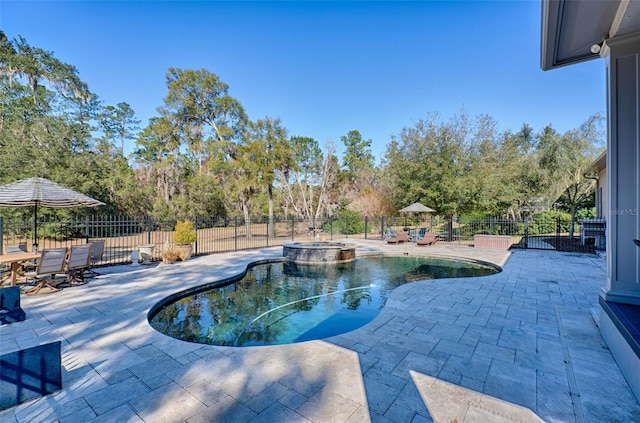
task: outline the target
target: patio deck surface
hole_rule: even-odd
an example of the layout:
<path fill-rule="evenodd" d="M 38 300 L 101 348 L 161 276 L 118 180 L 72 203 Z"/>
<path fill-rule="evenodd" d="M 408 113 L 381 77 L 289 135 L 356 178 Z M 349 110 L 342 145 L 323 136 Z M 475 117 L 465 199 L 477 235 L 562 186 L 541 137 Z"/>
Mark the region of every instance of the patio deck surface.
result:
<path fill-rule="evenodd" d="M 594 255 L 529 250 L 512 252 L 448 246 L 419 247 L 413 244 L 390 245 L 379 241 L 355 241 L 358 255 L 379 252 L 414 255 L 423 254 L 470 258 L 503 265 L 503 272 L 491 276 L 416 282 L 394 289 L 383 311 L 371 322 L 358 330 L 328 339 L 281 346 L 237 348 L 200 345 L 175 340 L 152 330 L 145 318 L 150 307 L 170 293 L 240 273 L 253 260 L 282 256 L 282 247 L 205 256 L 173 265 L 132 265 L 103 268 L 87 285 L 69 288 L 53 294 L 21 298 L 28 320 L 0 327 L 0 354 L 44 342 L 62 340 L 63 390 L 0 412 L 1 422 L 372 422 L 575 422 L 629 422 L 640 417 L 640 407 L 599 334 L 596 323 L 599 313 L 598 294 L 606 279 L 606 261 Z"/>

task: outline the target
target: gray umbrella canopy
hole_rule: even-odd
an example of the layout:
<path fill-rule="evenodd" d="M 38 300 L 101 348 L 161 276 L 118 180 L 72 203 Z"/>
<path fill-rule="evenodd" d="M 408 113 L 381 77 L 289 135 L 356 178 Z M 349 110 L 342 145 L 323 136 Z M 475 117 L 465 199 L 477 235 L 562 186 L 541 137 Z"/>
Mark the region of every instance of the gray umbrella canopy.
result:
<path fill-rule="evenodd" d="M 419 203 L 414 203 L 404 208 L 399 210 L 399 211 L 404 213 L 413 212 L 419 213 L 422 212 L 434 212 L 436 211 L 432 209 Z"/>
<path fill-rule="evenodd" d="M 37 207 L 41 206 L 57 208 L 82 207 L 96 207 L 106 204 L 70 189 L 66 188 L 46 179 L 37 177 L 33 177 L 8 184 L 0 187 L 0 207 L 34 207 L 34 245 L 37 241 Z"/>

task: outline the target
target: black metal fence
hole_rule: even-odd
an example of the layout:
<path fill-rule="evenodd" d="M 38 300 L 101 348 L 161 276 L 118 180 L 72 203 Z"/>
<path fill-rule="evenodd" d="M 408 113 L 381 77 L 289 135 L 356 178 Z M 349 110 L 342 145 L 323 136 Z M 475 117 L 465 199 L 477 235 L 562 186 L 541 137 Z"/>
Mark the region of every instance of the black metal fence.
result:
<path fill-rule="evenodd" d="M 398 217 L 386 219 L 384 224 L 397 230 L 404 230 L 413 231 L 419 236 L 421 232 L 435 232 L 439 241 L 453 244 L 474 246 L 474 235 L 497 235 L 510 236 L 512 243 L 511 248 L 519 249 L 539 249 L 576 252 L 594 253 L 597 247 L 604 248 L 605 243 L 605 232 L 603 223 L 600 230 L 590 230 L 585 234 L 580 222 L 576 222 L 572 235 L 570 232 L 570 220 L 563 217 L 547 217 L 542 214 L 526 220 L 516 220 L 496 218 L 442 217 L 429 217 L 425 219 Z"/>
<path fill-rule="evenodd" d="M 576 225 L 573 237 L 569 233 L 569 222 L 560 218 L 535 218 L 523 221 L 491 218 L 479 219 L 460 217 L 448 218 L 427 216 L 376 217 L 307 219 L 277 218 L 271 221 L 267 218 L 252 218 L 249 222 L 239 217 L 197 217 L 192 219 L 197 235 L 194 254 L 199 255 L 259 248 L 280 245 L 286 242 L 310 240 L 357 239 L 383 240 L 388 228 L 411 231 L 416 237 L 425 232 L 435 232 L 440 243 L 473 246 L 475 234 L 507 235 L 512 238 L 512 248 L 529 248 L 583 252 L 595 252 L 595 245 L 602 245 L 601 241 L 580 235 L 580 225 Z M 38 223 L 37 239 L 34 239 L 34 221 L 3 218 L 0 215 L 0 251 L 4 251 L 4 245 L 25 242 L 29 245 L 36 244 L 38 249 L 62 247 L 86 243 L 96 239 L 104 239 L 106 244 L 101 265 L 130 263 L 132 253 L 137 250 L 139 245 L 155 245 L 153 258 L 159 260 L 165 247 L 171 243 L 171 237 L 176 221 L 118 216 L 89 216 L 66 220 L 40 219 Z"/>

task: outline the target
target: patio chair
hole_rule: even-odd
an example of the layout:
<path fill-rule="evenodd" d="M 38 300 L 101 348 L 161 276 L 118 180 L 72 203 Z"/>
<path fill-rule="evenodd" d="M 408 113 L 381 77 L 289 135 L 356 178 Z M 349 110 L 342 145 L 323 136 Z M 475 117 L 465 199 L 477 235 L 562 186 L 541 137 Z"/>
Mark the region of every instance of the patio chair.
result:
<path fill-rule="evenodd" d="M 26 242 L 21 242 L 21 243 L 13 245 L 5 245 L 5 253 L 8 254 L 18 253 L 27 252 L 27 246 Z"/>
<path fill-rule="evenodd" d="M 407 242 L 409 241 L 409 235 L 407 232 L 401 231 L 403 232 L 398 233 L 396 237 L 391 238 L 387 239 L 387 243 L 391 244 L 395 244 Z"/>
<path fill-rule="evenodd" d="M 427 232 L 429 233 L 425 233 L 423 237 L 415 243 L 419 246 L 426 246 L 435 244 L 437 241 L 437 234 L 432 232 Z"/>
<path fill-rule="evenodd" d="M 55 292 L 59 290 L 53 283 L 55 279 L 55 275 L 58 274 L 64 273 L 65 261 L 67 254 L 67 248 L 61 248 L 57 249 L 48 249 L 42 250 L 35 272 L 26 272 L 24 277 L 30 278 L 37 283 L 36 286 L 26 291 L 27 294 L 32 295 L 38 294 L 42 289 L 47 288 L 51 292 Z M 51 278 L 52 284 L 47 282 L 47 278 Z"/>
<path fill-rule="evenodd" d="M 387 228 L 384 234 L 383 239 L 387 240 L 388 239 L 397 237 L 398 234 L 396 230 L 391 228 L 392 227 L 387 227 Z"/>
<path fill-rule="evenodd" d="M 21 243 L 9 245 L 5 245 L 5 254 L 9 254 L 24 253 L 28 252 L 26 242 L 21 242 Z M 36 267 L 36 263 L 33 261 L 29 261 L 22 263 L 18 272 L 21 277 L 25 271 L 33 271 Z M 0 269 L 2 271 L 10 271 L 10 267 L 3 265 Z M 2 282 L 4 282 L 9 276 L 2 277 Z"/>
<path fill-rule="evenodd" d="M 71 246 L 69 252 L 65 267 L 67 277 L 66 281 L 70 286 L 77 285 L 81 285 L 85 284 L 84 275 L 84 271 L 89 268 L 90 264 L 92 245 L 90 244 L 86 244 L 84 245 L 77 245 Z"/>
<path fill-rule="evenodd" d="M 97 276 L 101 274 L 93 270 L 93 266 L 98 262 L 102 260 L 104 250 L 105 240 L 95 240 L 90 243 L 91 249 L 91 253 L 89 266 L 83 272 L 88 272 L 90 276 Z"/>

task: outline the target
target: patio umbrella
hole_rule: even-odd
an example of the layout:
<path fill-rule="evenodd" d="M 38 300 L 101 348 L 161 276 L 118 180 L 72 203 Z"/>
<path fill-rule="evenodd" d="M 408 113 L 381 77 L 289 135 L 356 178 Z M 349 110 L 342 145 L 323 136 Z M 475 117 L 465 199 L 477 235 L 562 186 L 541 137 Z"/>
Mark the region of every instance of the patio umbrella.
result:
<path fill-rule="evenodd" d="M 70 189 L 66 188 L 46 179 L 38 177 L 33 177 L 26 179 L 14 182 L 0 187 L 0 207 L 34 207 L 34 233 L 33 240 L 34 246 L 37 246 L 37 211 L 39 206 L 58 208 L 83 207 L 95 207 L 106 204 Z"/>
<path fill-rule="evenodd" d="M 423 212 L 435 212 L 435 210 L 416 202 L 398 211 L 405 213 L 414 212 L 418 213 Z"/>
<path fill-rule="evenodd" d="M 436 211 L 422 204 L 417 202 L 399 210 L 402 213 L 427 213 L 434 212 Z M 407 224 L 406 219 L 406 215 L 405 218 L 405 227 Z"/>

